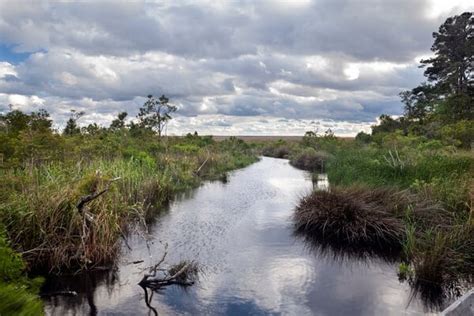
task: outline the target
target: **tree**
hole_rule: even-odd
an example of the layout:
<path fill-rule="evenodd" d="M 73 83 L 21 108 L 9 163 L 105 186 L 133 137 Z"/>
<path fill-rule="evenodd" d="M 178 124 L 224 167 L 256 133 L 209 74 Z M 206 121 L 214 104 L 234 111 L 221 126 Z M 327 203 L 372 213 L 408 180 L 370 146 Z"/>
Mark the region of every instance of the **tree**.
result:
<path fill-rule="evenodd" d="M 435 88 L 431 85 L 423 84 L 411 90 L 404 91 L 399 94 L 403 103 L 405 104 L 404 110 L 404 114 L 407 119 L 416 121 L 422 123 L 426 120 L 428 116 L 432 114 L 434 110 L 434 107 L 438 99 Z"/>
<path fill-rule="evenodd" d="M 122 112 L 118 114 L 117 118 L 113 120 L 110 126 L 110 129 L 114 130 L 118 130 L 124 128 L 125 126 L 125 118 L 127 117 L 128 113 L 126 112 Z"/>
<path fill-rule="evenodd" d="M 50 118 L 50 114 L 44 109 L 40 109 L 36 112 L 32 112 L 30 115 L 30 122 L 29 124 L 32 131 L 37 132 L 46 132 L 51 131 L 52 124 L 52 120 Z"/>
<path fill-rule="evenodd" d="M 372 141 L 372 137 L 371 135 L 366 133 L 362 131 L 356 135 L 355 140 L 361 143 L 367 144 L 371 142 Z"/>
<path fill-rule="evenodd" d="M 390 133 L 402 128 L 402 126 L 399 120 L 393 119 L 391 116 L 383 114 L 379 117 L 380 124 L 378 125 L 370 127 L 372 128 L 372 135 L 374 135 L 378 133 Z"/>
<path fill-rule="evenodd" d="M 424 73 L 428 80 L 435 82 L 440 89 L 448 93 L 467 93 L 469 88 L 474 82 L 474 18 L 472 12 L 466 12 L 460 15 L 448 18 L 440 27 L 438 32 L 434 32 L 433 36 L 435 40 L 431 50 L 435 53 L 435 57 L 427 59 L 421 61 L 423 67 L 428 66 Z"/>
<path fill-rule="evenodd" d="M 148 99 L 140 109 L 138 116 L 140 121 L 140 125 L 145 128 L 153 130 L 157 132 L 159 137 L 161 137 L 163 132 L 164 128 L 169 120 L 172 119 L 171 114 L 177 110 L 177 107 L 169 104 L 169 99 L 163 95 L 158 99 L 157 99 L 151 95 L 148 95 Z"/>
<path fill-rule="evenodd" d="M 19 110 L 12 110 L 4 115 L 0 116 L 1 128 L 3 130 L 7 133 L 13 136 L 17 136 L 21 131 L 28 129 L 30 121 L 30 115 L 26 114 Z"/>
<path fill-rule="evenodd" d="M 438 32 L 433 33 L 434 41 L 431 50 L 435 53 L 435 57 L 427 59 L 421 61 L 423 67 L 427 67 L 424 73 L 429 82 L 433 82 L 439 96 L 441 96 L 445 101 L 442 105 L 443 114 L 448 114 L 449 119 L 454 120 L 466 118 L 473 119 L 474 79 L 474 18 L 472 12 L 466 12 L 462 14 L 448 18 L 440 27 Z"/>
<path fill-rule="evenodd" d="M 81 118 L 85 113 L 84 111 L 78 112 L 74 110 L 71 110 L 71 114 L 69 120 L 67 121 L 65 129 L 64 129 L 62 134 L 72 136 L 70 135 L 80 134 L 80 129 L 77 124 L 77 120 Z"/>

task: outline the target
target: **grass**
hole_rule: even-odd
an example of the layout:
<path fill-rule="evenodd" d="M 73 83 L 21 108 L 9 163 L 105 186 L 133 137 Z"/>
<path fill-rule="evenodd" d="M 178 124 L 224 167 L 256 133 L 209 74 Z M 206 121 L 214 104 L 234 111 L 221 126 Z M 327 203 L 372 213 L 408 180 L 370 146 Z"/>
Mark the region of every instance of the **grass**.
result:
<path fill-rule="evenodd" d="M 84 153 L 74 160 L 55 161 L 27 166 L 23 168 L 9 168 L 0 170 L 0 186 L 2 197 L 0 205 L 0 221 L 5 226 L 8 238 L 13 248 L 21 254 L 31 268 L 48 270 L 57 273 L 66 270 L 81 268 L 90 268 L 111 264 L 118 254 L 121 237 L 126 235 L 130 225 L 148 218 L 153 210 L 168 202 L 176 193 L 198 185 L 202 180 L 219 178 L 228 171 L 245 166 L 257 160 L 250 148 L 240 141 L 231 139 L 217 143 L 210 141 L 204 144 L 200 143 L 201 139 L 175 139 L 165 149 L 149 150 L 139 150 L 129 147 L 120 155 L 113 157 L 95 153 L 92 159 L 90 155 Z M 81 198 L 95 192 L 99 192 L 110 185 L 110 189 L 92 202 L 88 203 L 83 214 L 78 211 L 77 204 Z M 109 184 L 110 179 L 121 178 Z"/>
<path fill-rule="evenodd" d="M 306 148 L 302 150 L 295 153 L 290 156 L 290 164 L 300 169 L 309 171 L 314 172 L 320 172 L 318 173 L 324 172 L 324 165 L 328 158 L 328 154 L 323 151 L 317 151 L 312 148 Z"/>
<path fill-rule="evenodd" d="M 402 262 L 412 273 L 404 273 L 417 288 L 425 288 L 423 284 L 442 286 L 464 283 L 472 284 L 474 269 L 474 222 L 473 218 L 474 188 L 473 176 L 474 158 L 471 152 L 440 146 L 434 148 L 418 141 L 403 145 L 365 145 L 352 141 L 333 139 L 311 138 L 294 147 L 289 157 L 304 157 L 303 152 L 317 153 L 323 151 L 328 153 L 323 160 L 331 186 L 329 192 L 317 191 L 302 199 L 295 212 L 296 229 L 304 231 L 324 247 L 330 246 L 340 250 L 342 244 L 351 253 L 355 247 L 364 248 L 390 247 L 399 249 Z M 311 171 L 302 163 L 292 165 Z"/>
<path fill-rule="evenodd" d="M 406 191 L 399 191 L 395 188 L 382 187 L 378 188 L 372 188 L 361 186 L 340 187 L 336 186 L 329 191 L 316 191 L 301 200 L 295 212 L 295 221 L 296 229 L 304 231 L 327 242 L 338 244 L 342 243 L 352 247 L 372 247 L 376 249 L 383 249 L 392 248 L 399 249 L 410 243 L 404 243 L 406 231 L 404 222 L 405 210 L 411 208 L 413 216 L 427 224 L 434 220 L 433 214 L 439 214 L 440 210 L 436 202 L 428 199 L 422 199 Z"/>

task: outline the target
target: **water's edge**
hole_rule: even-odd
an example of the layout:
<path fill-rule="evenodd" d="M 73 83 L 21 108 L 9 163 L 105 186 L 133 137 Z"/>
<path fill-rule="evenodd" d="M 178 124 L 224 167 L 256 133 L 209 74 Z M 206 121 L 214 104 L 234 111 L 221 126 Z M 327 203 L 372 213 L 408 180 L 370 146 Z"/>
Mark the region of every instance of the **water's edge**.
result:
<path fill-rule="evenodd" d="M 184 260 L 196 260 L 202 268 L 202 273 L 198 284 L 184 290 L 174 285 L 153 296 L 152 304 L 161 314 L 266 314 L 331 315 L 340 314 L 363 315 L 398 315 L 402 313 L 422 314 L 431 310 L 417 298 L 412 296 L 409 285 L 399 282 L 396 273 L 396 264 L 377 259 L 361 260 L 338 258 L 319 253 L 293 234 L 291 220 L 293 210 L 300 197 L 313 189 L 311 174 L 291 167 L 287 160 L 263 157 L 259 162 L 245 168 L 231 172 L 226 183 L 216 181 L 208 182 L 177 197 L 166 210 L 158 215 L 149 228 L 152 239 L 147 245 L 143 237 L 137 234 L 130 236 L 128 243 L 132 250 L 124 249 L 116 270 L 58 277 L 49 276 L 43 290 L 49 292 L 64 290 L 79 292 L 76 297 L 55 296 L 45 299 L 46 313 L 52 315 L 146 315 L 150 312 L 143 299 L 143 291 L 138 285 L 146 267 L 154 264 L 161 256 L 165 241 L 169 248 L 168 264 Z M 327 186 L 327 179 L 321 178 L 320 185 Z"/>

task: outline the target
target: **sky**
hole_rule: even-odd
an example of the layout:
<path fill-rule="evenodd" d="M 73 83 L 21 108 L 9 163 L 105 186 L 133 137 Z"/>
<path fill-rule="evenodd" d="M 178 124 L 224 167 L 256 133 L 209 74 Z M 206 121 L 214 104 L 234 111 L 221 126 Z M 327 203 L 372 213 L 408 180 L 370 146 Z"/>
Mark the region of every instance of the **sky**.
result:
<path fill-rule="evenodd" d="M 167 126 L 167 134 L 180 135 L 196 131 L 202 134 L 225 135 L 302 135 L 309 130 L 323 132 L 329 128 L 339 136 L 352 136 L 361 131 L 367 132 L 381 114 L 400 115 L 404 111 L 398 93 L 424 82 L 423 70 L 418 67 L 420 59 L 429 56 L 433 41 L 432 34 L 450 16 L 474 10 L 474 1 L 454 0 L 287 0 L 271 1 L 227 0 L 132 2 L 107 1 L 78 2 L 10 1 L 0 0 L 0 112 L 6 112 L 10 107 L 28 112 L 44 108 L 51 114 L 57 128 L 61 128 L 69 117 L 71 109 L 87 112 L 79 121 L 82 126 L 94 122 L 107 127 L 119 112 L 126 111 L 133 120 L 148 94 L 158 95 L 165 94 L 179 110 Z"/>

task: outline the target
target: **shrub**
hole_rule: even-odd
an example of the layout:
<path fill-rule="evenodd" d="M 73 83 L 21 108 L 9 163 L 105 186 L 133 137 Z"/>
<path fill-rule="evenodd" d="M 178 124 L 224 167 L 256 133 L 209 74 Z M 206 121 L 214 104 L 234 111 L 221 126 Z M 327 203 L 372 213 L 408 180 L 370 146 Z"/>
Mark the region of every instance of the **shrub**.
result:
<path fill-rule="evenodd" d="M 42 281 L 40 278 L 32 279 L 28 279 L 25 273 L 26 266 L 20 255 L 15 253 L 9 246 L 7 242 L 4 230 L 0 227 L 0 315 L 29 315 L 34 316 L 43 314 L 42 304 L 37 294 Z"/>
<path fill-rule="evenodd" d="M 286 146 L 285 145 L 281 145 L 279 146 L 267 146 L 262 149 L 262 155 L 270 157 L 279 158 L 288 158 L 290 153 L 290 149 Z"/>
<path fill-rule="evenodd" d="M 325 162 L 328 158 L 328 154 L 321 151 L 317 151 L 312 148 L 306 148 L 292 155 L 290 159 L 290 164 L 300 169 L 316 172 L 314 171 L 323 172 Z"/>

